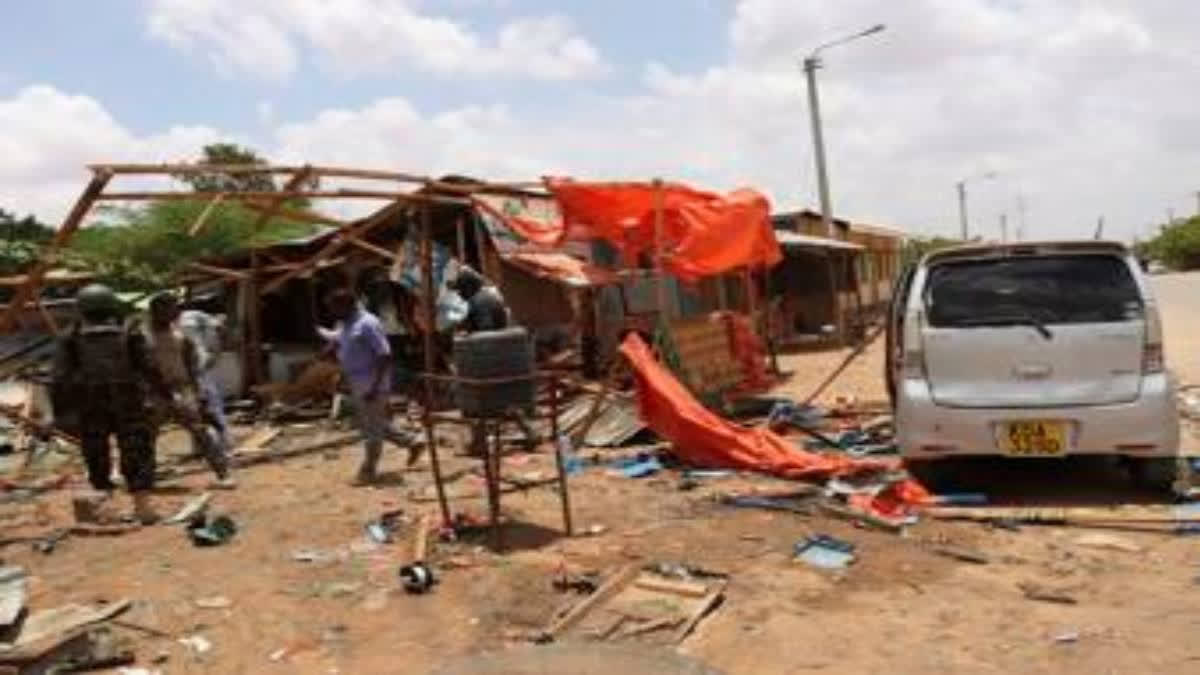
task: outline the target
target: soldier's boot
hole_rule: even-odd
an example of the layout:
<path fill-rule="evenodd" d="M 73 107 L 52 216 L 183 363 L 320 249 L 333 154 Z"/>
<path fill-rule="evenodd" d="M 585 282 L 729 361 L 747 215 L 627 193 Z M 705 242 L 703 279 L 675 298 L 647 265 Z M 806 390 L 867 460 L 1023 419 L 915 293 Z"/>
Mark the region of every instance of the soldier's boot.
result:
<path fill-rule="evenodd" d="M 377 472 L 378 463 L 382 453 L 382 442 L 368 442 L 366 445 L 364 458 L 355 478 L 354 483 L 356 485 L 363 486 L 375 483 L 378 477 Z"/>
<path fill-rule="evenodd" d="M 151 525 L 157 523 L 161 518 L 151 503 L 149 492 L 138 492 L 132 494 L 132 498 L 134 511 L 134 516 L 137 521 L 144 525 Z"/>

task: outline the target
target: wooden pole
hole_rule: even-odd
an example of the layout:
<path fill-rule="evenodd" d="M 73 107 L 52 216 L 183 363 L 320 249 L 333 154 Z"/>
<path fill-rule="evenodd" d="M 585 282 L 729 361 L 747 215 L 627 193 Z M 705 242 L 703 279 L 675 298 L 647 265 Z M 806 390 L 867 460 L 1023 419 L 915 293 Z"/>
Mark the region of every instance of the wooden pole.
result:
<path fill-rule="evenodd" d="M 375 199 L 391 201 L 402 200 L 413 202 L 427 202 L 457 205 L 464 205 L 469 203 L 466 198 L 393 191 L 378 191 L 343 189 L 339 190 L 306 190 L 292 189 L 279 191 L 260 191 L 217 193 L 239 200 L 272 200 L 281 197 L 285 199 L 297 198 L 314 199 Z M 119 192 L 109 193 L 96 197 L 100 201 L 166 201 L 195 200 L 201 193 L 182 191 L 142 191 L 140 192 Z"/>
<path fill-rule="evenodd" d="M 188 235 L 194 237 L 204 227 L 214 210 L 216 206 L 220 204 L 224 199 L 226 195 L 223 193 L 217 195 L 211 199 L 204 209 L 191 226 L 188 231 Z"/>
<path fill-rule="evenodd" d="M 558 377 L 556 373 L 552 373 L 549 380 L 550 388 L 550 409 L 551 443 L 555 456 L 559 482 L 560 500 L 565 532 L 568 537 L 573 536 L 573 530 L 568 483 L 568 476 L 559 444 L 559 406 Z"/>
<path fill-rule="evenodd" d="M 366 219 L 350 228 L 346 228 L 341 232 L 339 237 L 335 238 L 306 260 L 269 282 L 262 288 L 261 293 L 268 294 L 280 288 L 289 281 L 316 267 L 319 263 L 337 252 L 349 244 L 347 237 L 361 237 L 365 235 L 371 230 L 387 222 L 404 206 L 398 202 L 393 202 Z"/>
<path fill-rule="evenodd" d="M 653 182 L 654 234 L 654 262 L 657 279 L 656 290 L 659 319 L 664 330 L 669 323 L 667 290 L 663 259 L 664 198 L 663 191 L 663 182 L 661 178 L 655 178 Z"/>
<path fill-rule="evenodd" d="M 456 239 L 458 260 L 462 264 L 467 264 L 466 255 L 465 224 L 464 219 L 461 215 L 456 221 Z"/>
<path fill-rule="evenodd" d="M 436 372 L 435 349 L 436 319 L 433 275 L 432 236 L 432 207 L 427 204 L 421 209 L 421 236 L 420 247 L 423 297 L 422 306 L 426 325 L 424 337 L 425 401 L 423 416 L 423 423 L 431 465 L 444 527 L 450 527 L 453 523 L 443 483 L 437 445 L 435 437 L 432 411 L 434 404 L 434 382 L 431 376 Z"/>
<path fill-rule="evenodd" d="M 7 310 L 0 316 L 0 332 L 8 331 L 29 300 L 40 291 L 46 273 L 53 263 L 56 253 L 67 244 L 82 224 L 84 218 L 111 178 L 111 173 L 97 171 L 59 228 L 51 241 L 41 253 L 38 260 L 28 273 L 23 284 L 18 287 L 9 303 Z"/>
<path fill-rule="evenodd" d="M 243 386 L 252 386 L 263 382 L 261 309 L 260 304 L 261 262 L 257 244 L 251 241 L 250 254 L 250 272 L 248 282 L 248 292 L 245 304 L 243 352 L 244 371 L 248 378 L 243 378 Z M 294 174 L 283 187 L 280 195 L 272 199 L 268 208 L 259 214 L 252 227 L 252 236 L 256 236 L 264 225 L 276 214 L 276 210 L 282 207 L 288 198 L 286 194 L 294 191 L 311 178 L 310 169 L 301 169 Z"/>

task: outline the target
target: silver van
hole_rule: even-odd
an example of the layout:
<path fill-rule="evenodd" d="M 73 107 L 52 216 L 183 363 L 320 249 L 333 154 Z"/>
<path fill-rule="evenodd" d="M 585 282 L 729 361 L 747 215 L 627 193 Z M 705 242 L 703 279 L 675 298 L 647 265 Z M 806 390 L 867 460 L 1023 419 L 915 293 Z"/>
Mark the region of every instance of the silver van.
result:
<path fill-rule="evenodd" d="M 894 403 L 898 448 L 916 475 L 936 475 L 937 460 L 983 455 L 1046 459 L 1078 455 L 1112 455 L 1127 459 L 1134 476 L 1157 488 L 1171 488 L 1176 479 L 1179 436 L 1175 380 L 1165 368 L 1161 324 L 1151 289 L 1131 251 L 1119 243 L 1085 241 L 962 246 L 931 253 L 899 279 L 889 320 L 886 377 Z"/>

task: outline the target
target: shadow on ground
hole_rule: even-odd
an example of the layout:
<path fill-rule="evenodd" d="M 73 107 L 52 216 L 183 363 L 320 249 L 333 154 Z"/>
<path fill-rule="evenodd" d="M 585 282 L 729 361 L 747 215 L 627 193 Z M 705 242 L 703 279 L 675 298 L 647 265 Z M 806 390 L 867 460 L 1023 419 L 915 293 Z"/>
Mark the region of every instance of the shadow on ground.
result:
<path fill-rule="evenodd" d="M 1123 504 L 1157 504 L 1172 503 L 1171 495 L 1140 486 L 1132 480 L 1128 470 L 1116 457 L 1073 457 L 1065 459 L 1040 459 L 980 458 L 949 460 L 938 463 L 932 486 L 937 493 L 984 493 L 991 505 L 1043 506 L 1101 506 Z"/>

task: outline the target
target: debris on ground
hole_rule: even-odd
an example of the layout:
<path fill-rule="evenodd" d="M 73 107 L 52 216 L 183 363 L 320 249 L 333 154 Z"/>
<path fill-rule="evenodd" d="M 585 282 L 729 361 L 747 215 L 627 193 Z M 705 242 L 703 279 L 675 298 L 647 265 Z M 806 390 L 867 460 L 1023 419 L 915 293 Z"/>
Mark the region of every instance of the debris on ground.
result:
<path fill-rule="evenodd" d="M 1065 591 L 1048 588 L 1031 582 L 1023 582 L 1017 585 L 1026 598 L 1032 600 L 1057 604 L 1074 605 L 1078 602 L 1076 598 Z"/>
<path fill-rule="evenodd" d="M 1111 550 L 1129 553 L 1139 553 L 1143 551 L 1143 547 L 1125 538 L 1105 533 L 1087 533 L 1075 539 L 1074 543 L 1079 546 L 1090 548 Z"/>
<path fill-rule="evenodd" d="M 818 534 L 806 538 L 795 545 L 795 558 L 812 566 L 830 570 L 844 570 L 856 560 L 855 545 L 851 543 L 823 534 Z"/>
<path fill-rule="evenodd" d="M 18 621 L 25 609 L 28 589 L 28 575 L 25 569 L 18 566 L 2 566 L 0 570 L 0 632 Z"/>
<path fill-rule="evenodd" d="M 187 532 L 194 545 L 201 547 L 219 546 L 228 542 L 234 537 L 238 530 L 236 523 L 228 515 L 219 515 L 210 519 L 202 514 L 188 523 Z"/>

